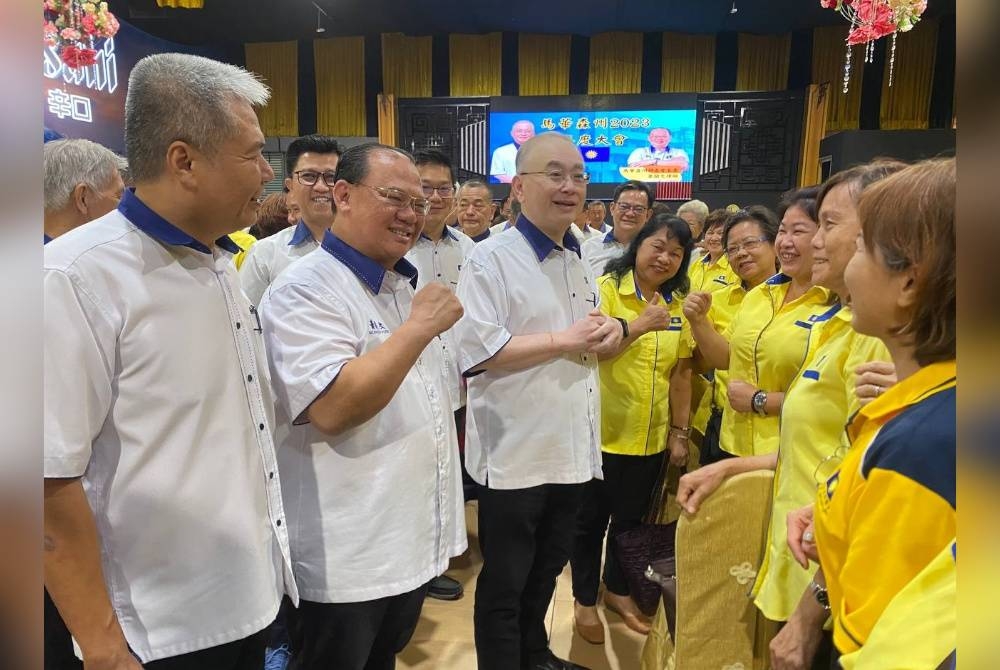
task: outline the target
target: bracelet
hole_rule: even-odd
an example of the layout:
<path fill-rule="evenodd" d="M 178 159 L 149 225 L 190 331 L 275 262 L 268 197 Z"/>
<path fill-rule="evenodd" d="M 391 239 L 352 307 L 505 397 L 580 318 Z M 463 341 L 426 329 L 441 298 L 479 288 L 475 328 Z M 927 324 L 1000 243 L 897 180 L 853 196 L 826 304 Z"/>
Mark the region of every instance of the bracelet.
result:
<path fill-rule="evenodd" d="M 679 432 L 684 434 L 689 435 L 691 431 L 691 426 L 685 427 L 678 426 L 671 424 L 670 426 L 670 430 Z"/>
<path fill-rule="evenodd" d="M 623 339 L 629 337 L 629 331 L 628 322 L 624 318 L 618 317 L 614 317 L 620 324 L 622 328 L 623 334 Z"/>
<path fill-rule="evenodd" d="M 690 428 L 686 429 L 671 427 L 668 432 L 668 436 L 673 437 L 687 441 L 691 440 L 690 439 Z"/>

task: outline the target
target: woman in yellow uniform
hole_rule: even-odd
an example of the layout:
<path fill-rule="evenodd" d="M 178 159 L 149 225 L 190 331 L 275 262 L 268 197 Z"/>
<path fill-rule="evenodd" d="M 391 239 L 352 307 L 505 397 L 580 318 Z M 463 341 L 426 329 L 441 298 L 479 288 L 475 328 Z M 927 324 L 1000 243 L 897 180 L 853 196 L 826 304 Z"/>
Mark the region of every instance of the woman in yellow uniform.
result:
<path fill-rule="evenodd" d="M 615 536 L 639 525 L 649 505 L 667 450 L 672 464 L 687 464 L 693 341 L 681 311 L 681 301 L 688 286 L 687 270 L 693 245 L 690 229 L 681 218 L 661 213 L 644 225 L 622 256 L 608 263 L 608 273 L 598 279 L 602 312 L 623 321 L 627 333 L 618 351 L 600 361 L 603 480 L 591 480 L 581 515 L 579 531 L 571 561 L 577 630 L 588 642 L 602 643 L 605 635 L 596 607 L 601 575 L 602 543 L 608 531 L 603 578 L 606 588 L 604 606 L 620 615 L 631 629 L 645 634 L 650 627 L 634 602 L 616 557 Z"/>
<path fill-rule="evenodd" d="M 713 293 L 741 280 L 731 266 L 723 245 L 723 234 L 725 225 L 731 215 L 724 209 L 718 209 L 711 212 L 705 220 L 703 238 L 705 253 L 691 262 L 688 274 L 690 281 L 690 291 Z"/>
<path fill-rule="evenodd" d="M 851 444 L 839 467 L 820 482 L 815 505 L 788 515 L 788 547 L 803 566 L 818 558 L 822 570 L 809 588 L 832 615 L 834 643 L 839 654 L 851 654 L 864 648 L 876 626 L 901 625 L 882 619 L 883 614 L 905 617 L 924 617 L 921 610 L 886 610 L 893 598 L 932 562 L 955 536 L 956 520 L 956 399 L 955 163 L 954 159 L 928 161 L 906 168 L 868 188 L 859 204 L 862 232 L 844 278 L 852 300 L 854 330 L 882 339 L 891 354 L 899 381 L 858 412 L 847 427 Z M 882 658 L 880 667 L 902 667 L 896 658 Z"/>
<path fill-rule="evenodd" d="M 829 310 L 832 302 L 830 291 L 812 283 L 812 238 L 817 229 L 815 202 L 819 187 L 810 187 L 787 193 L 780 204 L 781 223 L 775 244 L 782 271 L 748 293 L 727 330 L 721 336 L 711 325 L 706 316 L 712 302 L 712 294 L 692 293 L 685 302 L 684 308 L 701 355 L 710 367 L 728 370 L 730 378 L 727 387 L 728 405 L 723 413 L 720 440 L 721 451 L 734 456 L 762 455 L 775 452 L 778 447 L 778 418 L 785 391 L 805 358 L 809 333 L 817 319 Z M 745 250 L 747 244 L 760 244 L 752 238 L 740 240 L 730 234 L 726 238 L 726 250 L 734 267 L 739 273 L 741 265 L 752 262 Z"/>
<path fill-rule="evenodd" d="M 741 244 L 738 254 L 741 259 L 738 281 L 714 292 L 707 319 L 718 334 L 726 331 L 748 291 L 760 285 L 775 273 L 777 266 L 777 257 L 774 244 L 779 227 L 778 219 L 767 208 L 751 208 L 732 215 L 724 210 L 726 219 L 718 233 L 720 247 L 724 248 L 724 239 L 747 240 L 748 244 Z M 692 382 L 697 406 L 692 424 L 694 432 L 701 438 L 701 465 L 713 462 L 722 457 L 719 448 L 719 433 L 724 408 L 728 406 L 726 389 L 729 379 L 727 370 L 709 370 Z M 697 394 L 698 380 L 703 380 L 707 387 L 704 393 Z M 709 227 L 705 236 L 706 241 L 714 237 L 713 229 Z"/>

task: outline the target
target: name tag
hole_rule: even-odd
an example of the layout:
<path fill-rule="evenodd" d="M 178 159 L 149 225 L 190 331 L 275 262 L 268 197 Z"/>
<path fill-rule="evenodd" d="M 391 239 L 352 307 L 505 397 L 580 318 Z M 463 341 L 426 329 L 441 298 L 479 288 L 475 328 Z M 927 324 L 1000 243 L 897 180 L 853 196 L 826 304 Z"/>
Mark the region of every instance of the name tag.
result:
<path fill-rule="evenodd" d="M 389 334 L 390 332 L 388 328 L 380 321 L 372 319 L 369 322 L 369 334 L 375 335 L 380 334 Z"/>

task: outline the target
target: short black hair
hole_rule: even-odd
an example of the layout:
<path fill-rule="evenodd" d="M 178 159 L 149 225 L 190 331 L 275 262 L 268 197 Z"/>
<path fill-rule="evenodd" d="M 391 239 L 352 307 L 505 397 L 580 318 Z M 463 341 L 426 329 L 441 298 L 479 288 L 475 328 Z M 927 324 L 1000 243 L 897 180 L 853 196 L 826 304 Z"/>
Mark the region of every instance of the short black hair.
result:
<path fill-rule="evenodd" d="M 798 205 L 809 217 L 814 222 L 818 220 L 817 213 L 817 200 L 821 189 L 821 185 L 814 185 L 789 190 L 782 194 L 778 204 L 777 216 L 780 221 L 784 216 L 788 209 Z"/>
<path fill-rule="evenodd" d="M 449 174 L 449 181 L 453 183 L 455 181 L 454 174 L 451 162 L 448 156 L 442 152 L 434 149 L 425 149 L 414 152 L 413 157 L 415 164 L 418 168 L 424 165 L 435 165 L 446 168 Z"/>
<path fill-rule="evenodd" d="M 342 151 L 337 141 L 333 138 L 325 135 L 312 134 L 297 138 L 287 147 L 285 158 L 285 177 L 291 177 L 301 155 L 307 152 L 321 154 L 334 154 L 338 156 L 342 156 Z"/>
<path fill-rule="evenodd" d="M 741 223 L 747 222 L 756 223 L 760 228 L 762 233 L 772 245 L 775 242 L 781 220 L 767 207 L 760 205 L 756 205 L 738 210 L 730 215 L 724 226 L 723 233 L 723 247 L 728 247 L 729 234 L 733 227 Z"/>
<path fill-rule="evenodd" d="M 647 197 L 647 207 L 651 207 L 655 198 L 652 188 L 644 182 L 636 180 L 629 180 L 618 185 L 614 191 L 612 201 L 617 203 L 621 194 L 627 191 L 634 190 L 644 193 Z"/>
<path fill-rule="evenodd" d="M 398 153 L 413 162 L 413 156 L 408 152 L 399 148 L 379 143 L 372 142 L 354 146 L 344 151 L 339 160 L 335 174 L 335 181 L 343 180 L 352 184 L 359 184 L 368 174 L 370 167 L 370 157 L 374 152 L 385 151 Z"/>

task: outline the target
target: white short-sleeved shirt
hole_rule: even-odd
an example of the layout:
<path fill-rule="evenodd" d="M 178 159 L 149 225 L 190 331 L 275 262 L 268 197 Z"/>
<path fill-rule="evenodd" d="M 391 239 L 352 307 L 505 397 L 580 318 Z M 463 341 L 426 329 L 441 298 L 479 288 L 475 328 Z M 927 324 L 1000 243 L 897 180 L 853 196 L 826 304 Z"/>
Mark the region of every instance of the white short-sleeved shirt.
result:
<path fill-rule="evenodd" d="M 458 278 L 462 266 L 476 244 L 462 232 L 445 227 L 441 238 L 437 243 L 424 235 L 420 235 L 413 247 L 405 257 L 418 271 L 418 290 L 428 283 L 436 281 L 449 287 L 453 293 L 457 290 Z M 444 364 L 452 407 L 456 409 L 465 406 L 465 391 L 458 368 L 456 346 L 453 341 L 453 330 L 450 329 L 441 335 L 444 354 Z"/>
<path fill-rule="evenodd" d="M 515 162 L 517 153 L 519 148 L 516 144 L 512 142 L 499 147 L 494 151 L 492 156 L 489 174 L 494 177 L 502 175 L 512 177 L 516 175 L 516 166 Z"/>
<path fill-rule="evenodd" d="M 681 158 L 689 160 L 688 154 L 684 149 L 668 147 L 661 151 L 651 146 L 646 146 L 641 148 L 633 150 L 630 154 L 627 160 L 627 165 L 631 166 L 635 163 L 647 160 L 668 160 Z"/>
<path fill-rule="evenodd" d="M 578 483 L 602 477 L 600 449 L 600 388 L 596 354 L 566 354 L 516 373 L 490 370 L 469 376 L 465 452 L 467 470 L 475 482 L 497 489 L 519 489 L 550 483 Z M 575 238 L 568 231 L 559 247 L 522 215 L 514 228 L 477 245 L 462 271 L 457 294 L 466 312 L 455 327 L 461 368 L 465 373 L 497 354 L 513 336 L 562 331 L 585 316 L 600 304 L 594 278 Z"/>
<path fill-rule="evenodd" d="M 510 228 L 514 225 L 510 220 L 506 220 L 494 225 L 489 228 L 490 235 L 495 235 L 506 230 Z"/>
<path fill-rule="evenodd" d="M 334 382 L 343 366 L 382 345 L 410 315 L 417 270 L 403 259 L 389 272 L 327 231 L 320 249 L 294 264 L 271 285 L 262 302 L 261 315 L 278 405 L 279 458 L 295 576 L 302 597 L 311 601 L 332 603 L 368 601 L 412 591 L 445 571 L 451 557 L 461 554 L 467 547 L 462 486 L 455 425 L 443 369 L 441 345 L 437 338 L 424 350 L 386 407 L 366 422 L 337 436 L 325 435 L 304 421 L 307 408 Z M 328 392 L 338 393 L 336 384 Z"/>
<path fill-rule="evenodd" d="M 258 305 L 268 285 L 294 261 L 316 249 L 319 245 L 304 222 L 300 220 L 295 226 L 291 226 L 258 241 L 248 250 L 239 272 L 240 283 L 252 304 Z"/>
<path fill-rule="evenodd" d="M 231 259 L 236 245 L 222 237 L 211 250 L 167 222 L 127 190 L 118 209 L 53 241 L 45 247 L 45 374 L 44 477 L 81 479 L 96 522 L 107 591 L 129 646 L 143 662 L 184 654 L 241 639 L 260 631 L 274 621 L 283 592 L 298 600 L 291 572 L 287 532 L 272 437 L 273 400 L 257 319 L 240 288 Z"/>
<path fill-rule="evenodd" d="M 617 242 L 612 229 L 603 235 L 597 235 L 589 238 L 581 245 L 590 264 L 592 274 L 596 278 L 605 274 L 605 267 L 608 261 L 624 255 L 628 245 Z"/>

